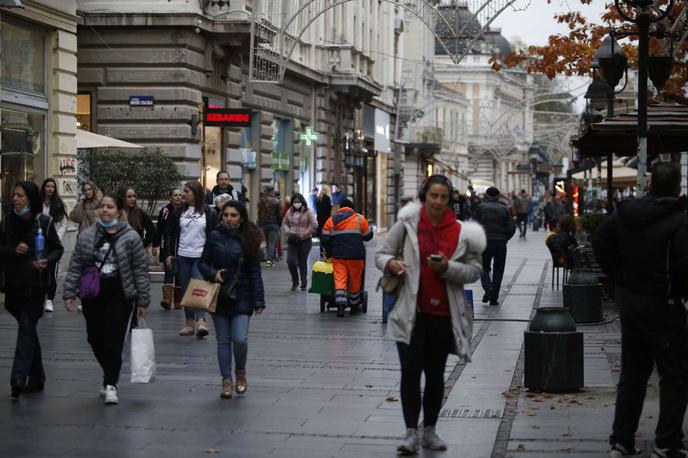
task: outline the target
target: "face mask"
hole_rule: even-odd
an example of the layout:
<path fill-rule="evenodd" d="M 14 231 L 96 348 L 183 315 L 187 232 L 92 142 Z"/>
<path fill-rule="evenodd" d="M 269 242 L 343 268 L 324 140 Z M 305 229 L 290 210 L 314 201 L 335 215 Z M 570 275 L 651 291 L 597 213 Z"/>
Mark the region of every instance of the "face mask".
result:
<path fill-rule="evenodd" d="M 30 212 L 30 210 L 28 206 L 23 208 L 19 211 L 16 211 L 16 209 L 13 209 L 14 214 L 20 217 L 24 217 L 28 215 Z"/>
<path fill-rule="evenodd" d="M 301 209 L 302 205 L 302 203 L 300 202 L 295 202 L 293 205 L 293 207 L 297 210 Z"/>
<path fill-rule="evenodd" d="M 116 226 L 118 223 L 118 219 L 115 218 L 108 222 L 105 222 L 99 219 L 97 223 L 102 227 L 105 228 L 110 228 Z"/>

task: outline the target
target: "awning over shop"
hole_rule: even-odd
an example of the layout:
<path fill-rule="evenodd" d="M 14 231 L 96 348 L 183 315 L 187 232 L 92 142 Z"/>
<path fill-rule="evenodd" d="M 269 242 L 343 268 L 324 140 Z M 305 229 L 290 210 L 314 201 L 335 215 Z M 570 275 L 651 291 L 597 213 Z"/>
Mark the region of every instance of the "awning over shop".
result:
<path fill-rule="evenodd" d="M 621 161 L 616 160 L 612 169 L 613 178 L 612 179 L 612 186 L 616 188 L 625 187 L 634 187 L 637 183 L 637 170 L 626 166 Z M 596 167 L 588 171 L 588 176 L 592 178 L 595 183 L 606 186 L 607 171 L 606 162 L 599 173 Z M 573 173 L 572 178 L 575 180 L 584 180 L 584 172 Z"/>
<path fill-rule="evenodd" d="M 637 156 L 637 111 L 608 118 L 598 123 L 594 123 L 584 130 L 581 137 L 572 141 L 583 157 L 598 157 L 613 153 L 618 156 Z M 656 103 L 648 106 L 648 155 L 668 154 L 688 151 L 688 106 L 668 103 Z"/>
<path fill-rule="evenodd" d="M 77 149 L 111 148 L 144 149 L 144 147 L 139 145 L 127 142 L 110 137 L 78 129 L 77 128 L 76 141 Z"/>

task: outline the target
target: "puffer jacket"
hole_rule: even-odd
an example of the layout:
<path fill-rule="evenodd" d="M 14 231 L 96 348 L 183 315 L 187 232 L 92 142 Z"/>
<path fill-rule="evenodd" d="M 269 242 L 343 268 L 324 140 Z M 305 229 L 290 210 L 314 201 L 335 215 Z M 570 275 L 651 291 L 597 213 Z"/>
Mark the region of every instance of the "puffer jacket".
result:
<path fill-rule="evenodd" d="M 366 218 L 347 207 L 342 207 L 333 216 L 328 219 L 323 228 L 320 238 L 321 243 L 328 256 L 341 259 L 365 259 L 365 247 L 363 242 L 373 239 L 373 233 Z"/>
<path fill-rule="evenodd" d="M 685 203 L 681 199 L 669 197 L 658 198 L 650 194 L 641 199 L 630 200 L 621 203 L 616 214 L 611 216 L 604 221 L 592 238 L 592 245 L 601 266 L 614 282 L 633 293 L 642 296 L 678 300 L 682 297 L 688 298 L 688 219 L 685 210 Z"/>
<path fill-rule="evenodd" d="M 296 234 L 301 241 L 312 237 L 317 229 L 318 225 L 316 217 L 309 209 L 298 211 L 291 207 L 284 216 L 282 223 L 282 229 L 285 235 Z"/>
<path fill-rule="evenodd" d="M 227 229 L 224 225 L 220 224 L 210 234 L 206 242 L 202 256 L 198 263 L 198 267 L 205 280 L 213 282 L 218 270 L 223 269 L 227 271 L 227 277 L 231 282 L 235 277 L 238 269 L 240 269 L 237 279 L 236 291 L 237 299 L 234 304 L 226 304 L 218 301 L 217 313 L 228 316 L 240 314 L 252 315 L 256 309 L 265 308 L 264 290 L 259 257 L 246 258 L 239 236 L 234 232 Z M 241 258 L 241 266 L 238 265 Z"/>
<path fill-rule="evenodd" d="M 494 198 L 486 197 L 486 201 L 479 206 L 474 216 L 475 220 L 482 225 L 486 235 L 487 240 L 498 240 L 506 242 L 514 235 L 516 228 L 515 223 L 507 207 Z"/>
<path fill-rule="evenodd" d="M 118 271 L 125 297 L 136 302 L 138 307 L 147 307 L 150 302 L 150 282 L 148 258 L 138 233 L 126 222 L 120 222 L 116 227 L 114 252 L 117 258 Z M 63 299 L 71 299 L 77 296 L 81 274 L 88 267 L 95 265 L 95 248 L 104 234 L 104 228 L 96 224 L 79 233 L 64 284 L 63 293 Z"/>
<path fill-rule="evenodd" d="M 400 210 L 397 223 L 392 226 L 375 257 L 377 268 L 384 272 L 389 262 L 396 257 L 403 240 L 402 257 L 407 264 L 406 277 L 400 294 L 388 318 L 387 335 L 393 340 L 410 344 L 416 318 L 421 266 L 417 233 L 420 219 L 421 204 L 409 203 Z M 472 222 L 459 222 L 461 228 L 457 247 L 450 259 L 448 269 L 442 276 L 446 282 L 454 341 L 454 351 L 463 361 L 470 361 L 470 343 L 472 335 L 473 317 L 467 306 L 464 295 L 464 284 L 473 282 L 480 278 L 482 270 L 482 253 L 486 246 L 485 233 L 480 225 Z"/>

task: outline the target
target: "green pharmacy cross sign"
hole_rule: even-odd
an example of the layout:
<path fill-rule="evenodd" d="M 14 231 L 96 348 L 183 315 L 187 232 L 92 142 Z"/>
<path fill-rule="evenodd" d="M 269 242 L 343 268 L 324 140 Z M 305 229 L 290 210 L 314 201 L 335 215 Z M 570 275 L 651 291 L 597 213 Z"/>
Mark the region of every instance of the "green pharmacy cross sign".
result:
<path fill-rule="evenodd" d="M 305 133 L 300 133 L 299 137 L 301 141 L 305 141 L 307 146 L 310 146 L 319 138 L 317 133 L 313 132 L 312 133 L 312 128 L 308 127 Z"/>

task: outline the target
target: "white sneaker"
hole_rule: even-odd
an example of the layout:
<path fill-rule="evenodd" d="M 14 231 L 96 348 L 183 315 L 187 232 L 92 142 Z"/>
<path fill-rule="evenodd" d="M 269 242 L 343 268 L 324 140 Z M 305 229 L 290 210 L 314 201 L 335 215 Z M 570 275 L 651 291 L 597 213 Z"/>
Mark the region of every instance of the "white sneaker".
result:
<path fill-rule="evenodd" d="M 447 450 L 447 443 L 440 438 L 436 433 L 434 426 L 425 426 L 423 429 L 422 442 L 422 446 L 429 449 L 439 451 L 443 451 Z"/>
<path fill-rule="evenodd" d="M 47 312 L 53 312 L 54 310 L 53 302 L 49 299 L 46 299 L 45 303 L 44 304 L 44 311 Z"/>
<path fill-rule="evenodd" d="M 418 430 L 415 428 L 407 428 L 406 432 L 403 438 L 402 442 L 397 448 L 398 454 L 403 455 L 415 455 L 418 451 L 419 440 L 418 439 Z"/>
<path fill-rule="evenodd" d="M 114 405 L 118 404 L 117 390 L 117 386 L 107 385 L 105 388 L 105 397 L 104 401 L 106 405 Z"/>

